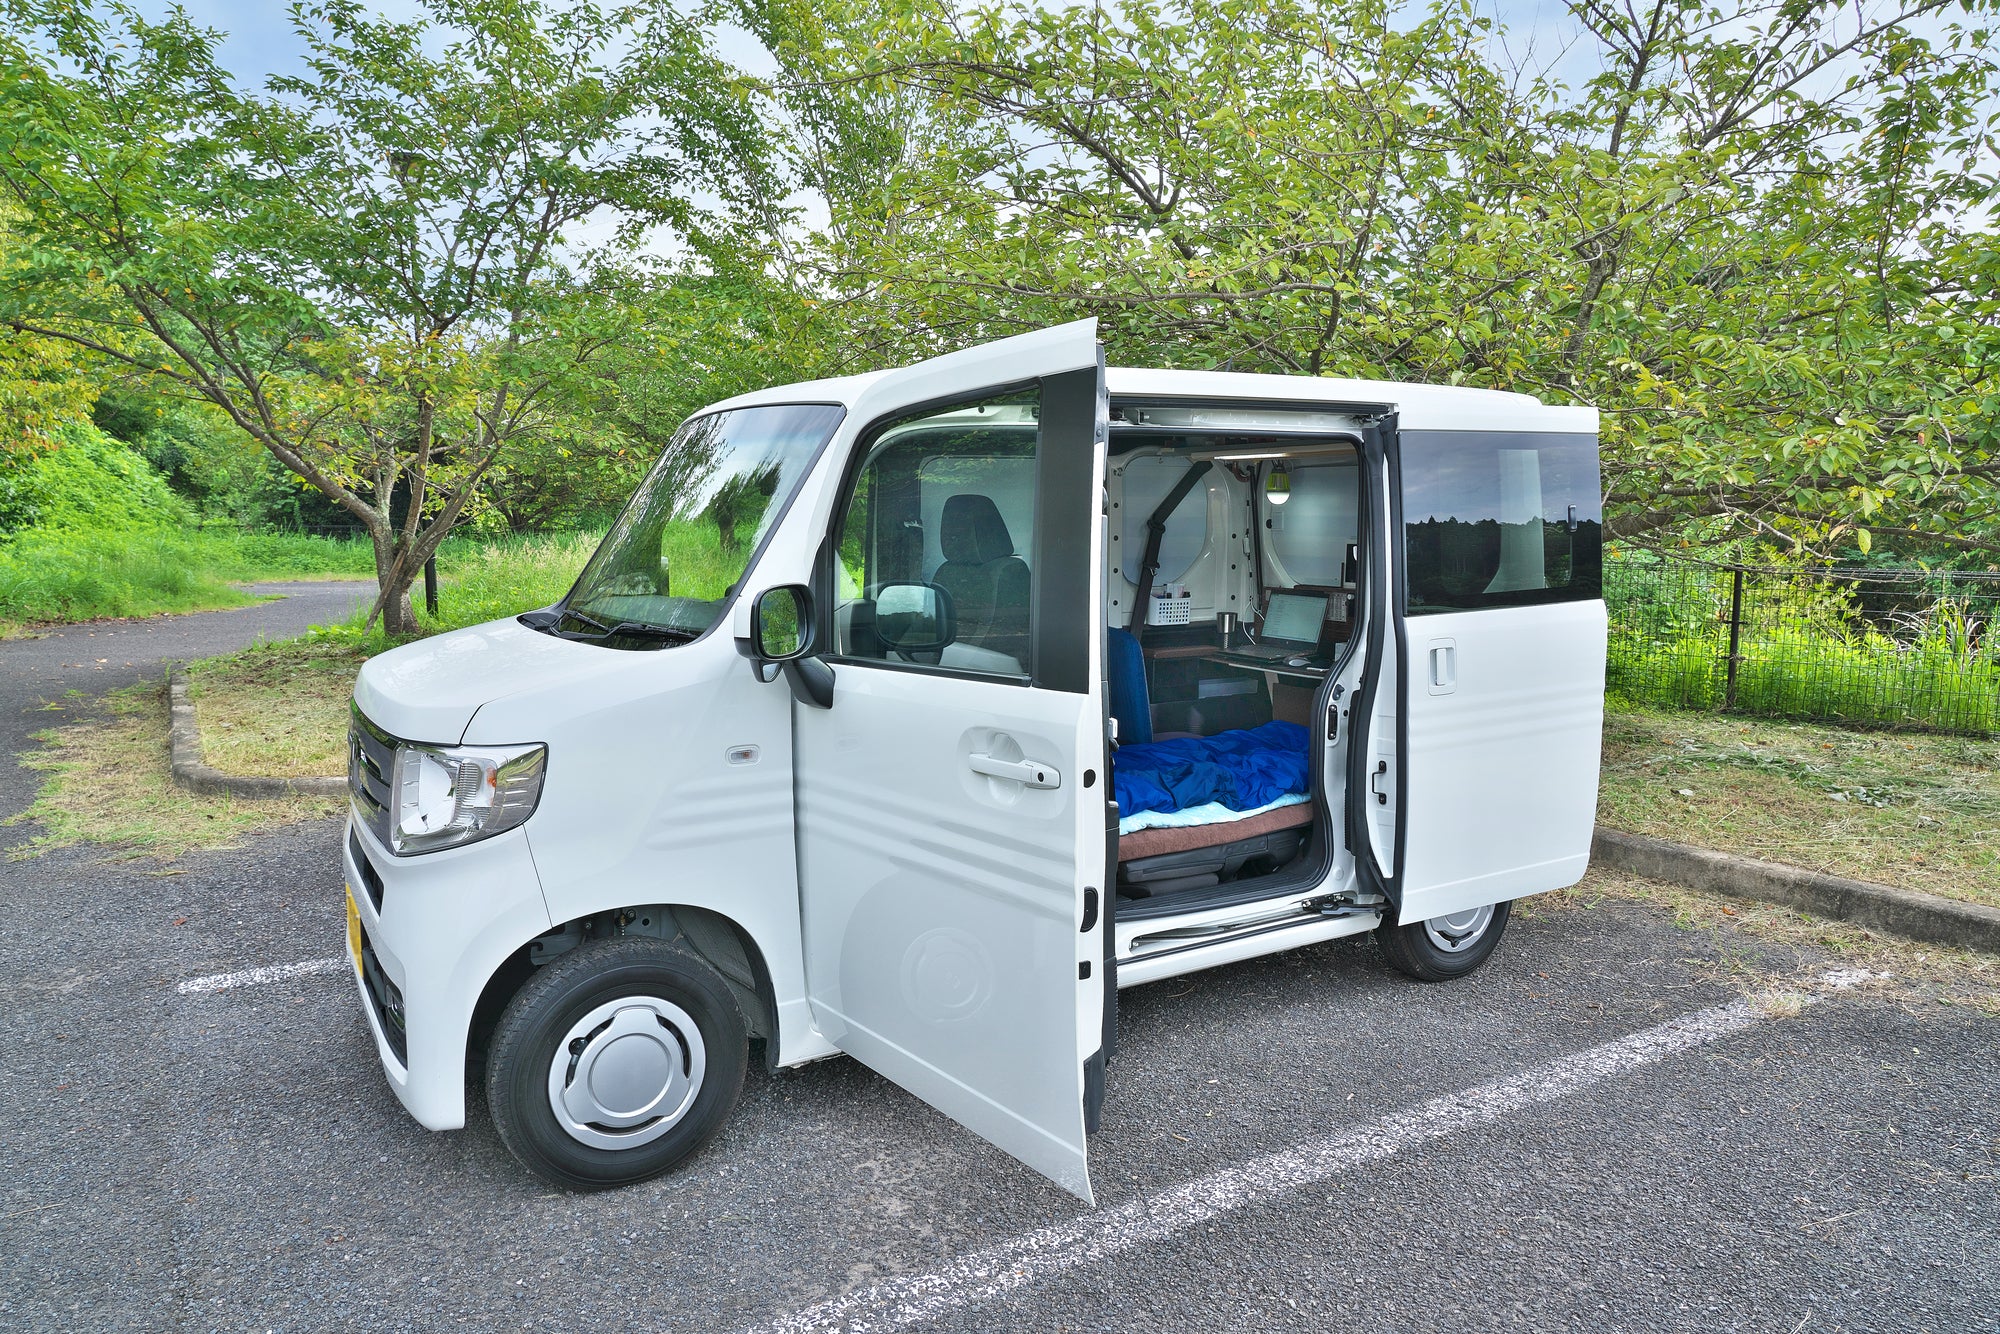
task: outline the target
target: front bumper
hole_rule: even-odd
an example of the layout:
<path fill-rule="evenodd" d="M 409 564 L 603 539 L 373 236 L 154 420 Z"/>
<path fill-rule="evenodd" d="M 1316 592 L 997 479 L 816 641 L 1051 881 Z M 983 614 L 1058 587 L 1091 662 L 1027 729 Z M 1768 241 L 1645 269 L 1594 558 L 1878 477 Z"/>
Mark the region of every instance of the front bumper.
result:
<path fill-rule="evenodd" d="M 356 971 L 357 995 L 393 1090 L 412 1116 L 431 1130 L 455 1129 L 464 1125 L 467 1040 L 474 1010 L 486 984 L 511 953 L 552 926 L 523 828 L 467 846 L 410 858 L 394 858 L 351 813 L 342 852 L 346 882 L 355 900 L 375 984 Z M 400 1043 L 387 1027 L 383 996 L 400 996 L 404 1019 Z"/>

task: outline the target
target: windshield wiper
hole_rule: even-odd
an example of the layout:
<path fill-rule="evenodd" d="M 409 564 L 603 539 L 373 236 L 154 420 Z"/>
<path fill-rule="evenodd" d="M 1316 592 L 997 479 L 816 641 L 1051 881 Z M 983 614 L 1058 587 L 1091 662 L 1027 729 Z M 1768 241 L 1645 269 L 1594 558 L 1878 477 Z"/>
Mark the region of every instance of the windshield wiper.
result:
<path fill-rule="evenodd" d="M 583 622 L 599 631 L 601 636 L 611 633 L 611 628 L 601 621 L 573 608 L 562 607 L 552 625 L 558 634 L 563 621 L 567 619 L 573 619 Z"/>
<path fill-rule="evenodd" d="M 632 621 L 621 621 L 611 626 L 602 637 L 624 636 L 663 639 L 678 642 L 688 642 L 700 637 L 697 633 L 690 630 Z"/>
<path fill-rule="evenodd" d="M 689 642 L 699 637 L 697 633 L 683 628 L 660 626 L 649 623 L 627 620 L 609 624 L 595 617 L 572 608 L 564 608 L 552 631 L 566 638 L 586 638 L 594 641 L 618 637 L 646 638 L 672 642 Z M 583 636 L 563 633 L 560 628 L 563 619 L 573 619 L 581 622 L 598 632 L 593 635 Z"/>

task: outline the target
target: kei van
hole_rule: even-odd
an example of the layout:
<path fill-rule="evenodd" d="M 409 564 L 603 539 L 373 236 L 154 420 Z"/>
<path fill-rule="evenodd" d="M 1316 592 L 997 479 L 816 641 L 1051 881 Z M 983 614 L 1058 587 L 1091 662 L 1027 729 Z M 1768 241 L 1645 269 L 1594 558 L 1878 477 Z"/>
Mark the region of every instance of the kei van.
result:
<path fill-rule="evenodd" d="M 990 343 L 899 370 L 771 389 L 721 402 L 686 422 L 564 599 L 551 607 L 403 647 L 368 661 L 354 690 L 345 871 L 360 1001 L 394 1092 L 425 1127 L 463 1126 L 469 1057 L 484 1052 L 484 1094 L 502 1140 L 531 1171 L 568 1188 L 614 1187 L 666 1171 L 716 1132 L 737 1098 L 754 1042 L 773 1069 L 845 1052 L 1088 1201 L 1087 1139 L 1106 1093 L 1120 988 L 1369 931 L 1393 966 L 1424 981 L 1464 976 L 1499 943 L 1512 899 L 1576 882 L 1588 862 L 1598 773 L 1605 642 L 1596 411 L 1505 392 L 1321 378 L 1105 368 L 1092 321 Z"/>

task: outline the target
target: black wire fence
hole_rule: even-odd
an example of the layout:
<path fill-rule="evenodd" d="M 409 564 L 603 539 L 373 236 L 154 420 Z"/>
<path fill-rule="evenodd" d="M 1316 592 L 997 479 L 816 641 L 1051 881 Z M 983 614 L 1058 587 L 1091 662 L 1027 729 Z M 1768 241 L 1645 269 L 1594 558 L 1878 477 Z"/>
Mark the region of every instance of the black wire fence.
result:
<path fill-rule="evenodd" d="M 1605 555 L 1604 580 L 1611 625 L 1606 685 L 1613 694 L 1644 704 L 1985 735 L 2000 734 L 2000 574 L 1897 569 L 1804 569 L 1726 565 L 1646 553 L 1614 552 Z"/>

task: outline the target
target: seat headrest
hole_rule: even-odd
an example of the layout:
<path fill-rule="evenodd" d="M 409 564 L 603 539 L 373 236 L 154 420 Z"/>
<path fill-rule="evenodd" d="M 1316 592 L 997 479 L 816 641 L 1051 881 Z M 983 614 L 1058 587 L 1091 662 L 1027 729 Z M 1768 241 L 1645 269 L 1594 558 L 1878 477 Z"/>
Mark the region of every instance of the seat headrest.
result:
<path fill-rule="evenodd" d="M 941 520 L 940 540 L 943 556 L 950 561 L 982 564 L 1014 555 L 1015 551 L 1008 528 L 995 502 L 985 494 L 963 493 L 949 496 L 945 502 Z"/>

